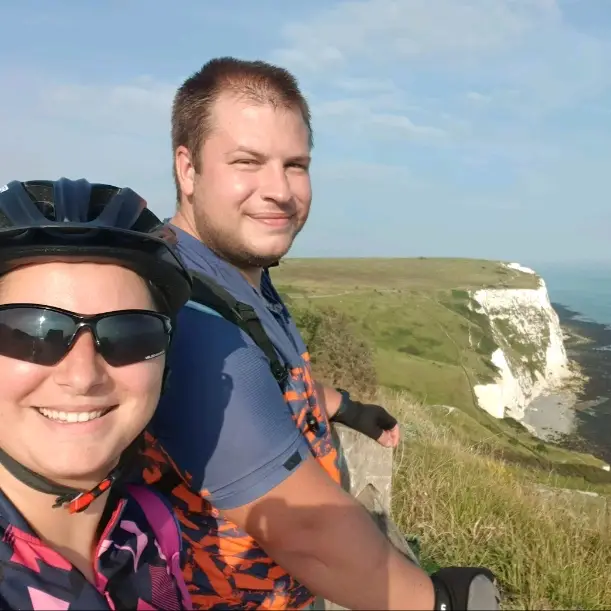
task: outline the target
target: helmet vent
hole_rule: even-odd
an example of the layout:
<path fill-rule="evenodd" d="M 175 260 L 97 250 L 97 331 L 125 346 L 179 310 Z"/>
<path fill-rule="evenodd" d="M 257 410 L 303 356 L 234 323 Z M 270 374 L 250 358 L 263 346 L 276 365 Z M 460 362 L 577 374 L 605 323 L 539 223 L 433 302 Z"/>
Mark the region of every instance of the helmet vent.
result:
<path fill-rule="evenodd" d="M 35 201 L 34 203 L 36 206 L 45 217 L 51 221 L 56 221 L 55 207 L 52 203 L 45 201 Z"/>
<path fill-rule="evenodd" d="M 0 209 L 0 229 L 9 228 L 13 226 L 13 224 L 9 218 Z"/>
<path fill-rule="evenodd" d="M 57 221 L 56 217 L 54 201 L 53 187 L 47 183 L 37 183 L 32 181 L 23 185 L 28 194 L 32 198 L 33 202 L 42 214 L 50 221 Z"/>
<path fill-rule="evenodd" d="M 88 212 L 88 216 L 87 220 L 90 221 L 97 219 L 102 213 L 110 201 L 117 193 L 117 188 L 115 187 L 103 185 L 95 185 L 91 191 Z"/>

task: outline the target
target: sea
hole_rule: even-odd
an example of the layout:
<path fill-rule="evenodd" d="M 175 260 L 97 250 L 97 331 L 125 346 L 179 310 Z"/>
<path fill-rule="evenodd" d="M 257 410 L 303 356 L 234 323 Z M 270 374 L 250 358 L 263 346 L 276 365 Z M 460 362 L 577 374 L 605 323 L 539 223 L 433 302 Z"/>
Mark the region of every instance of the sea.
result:
<path fill-rule="evenodd" d="M 542 264 L 532 267 L 546 282 L 551 301 L 565 306 L 578 313 L 581 318 L 594 322 L 611 326 L 611 262 L 604 264 L 565 263 L 559 264 Z"/>
<path fill-rule="evenodd" d="M 563 327 L 579 337 L 587 338 L 587 342 L 573 340 L 566 342 L 567 352 L 570 358 L 578 362 L 589 379 L 574 408 L 575 418 L 575 439 L 581 441 L 576 445 L 591 452 L 611 464 L 611 262 L 605 263 L 549 263 L 530 266 L 545 280 L 552 304 L 558 314 Z"/>

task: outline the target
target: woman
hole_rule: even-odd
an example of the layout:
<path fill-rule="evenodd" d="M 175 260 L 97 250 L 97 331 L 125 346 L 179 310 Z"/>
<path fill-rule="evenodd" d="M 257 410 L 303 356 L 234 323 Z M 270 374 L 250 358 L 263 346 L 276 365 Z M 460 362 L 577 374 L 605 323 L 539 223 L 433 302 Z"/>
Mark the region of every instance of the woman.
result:
<path fill-rule="evenodd" d="M 170 341 L 173 317 L 190 296 L 190 278 L 172 249 L 173 234 L 146 207 L 146 203 L 132 190 L 63 179 L 56 182 L 12 182 L 0 189 L 0 609 L 171 609 L 190 608 L 178 564 L 180 539 L 176 521 L 164 501 L 146 488 L 129 484 L 130 464 L 138 472 L 137 458 L 143 431 L 156 407 L 165 377 L 165 353 Z"/>

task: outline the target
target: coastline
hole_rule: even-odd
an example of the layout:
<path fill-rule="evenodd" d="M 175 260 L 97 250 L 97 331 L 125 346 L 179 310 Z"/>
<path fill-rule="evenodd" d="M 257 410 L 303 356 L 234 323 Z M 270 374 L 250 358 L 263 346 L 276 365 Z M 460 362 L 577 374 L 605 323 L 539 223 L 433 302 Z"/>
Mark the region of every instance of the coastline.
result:
<path fill-rule="evenodd" d="M 554 441 L 567 448 L 590 453 L 611 464 L 611 327 L 586 318 L 579 313 L 559 303 L 551 303 L 557 313 L 564 333 L 567 356 L 574 366 L 575 375 L 569 379 L 567 386 L 535 399 L 527 409 L 524 424 L 535 429 L 538 436 L 550 441 Z"/>
<path fill-rule="evenodd" d="M 521 422 L 533 435 L 546 442 L 559 443 L 564 446 L 575 437 L 577 428 L 575 406 L 579 399 L 579 395 L 573 391 L 561 389 L 550 389 L 546 394 L 536 397 L 526 408 Z"/>

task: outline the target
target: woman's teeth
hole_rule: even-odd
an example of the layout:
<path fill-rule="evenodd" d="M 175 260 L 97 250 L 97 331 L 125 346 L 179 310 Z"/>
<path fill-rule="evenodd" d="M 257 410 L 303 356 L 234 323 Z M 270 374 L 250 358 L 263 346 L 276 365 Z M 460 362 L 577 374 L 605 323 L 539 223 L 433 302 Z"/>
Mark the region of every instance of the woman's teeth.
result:
<path fill-rule="evenodd" d="M 99 418 L 105 414 L 108 410 L 103 410 L 84 412 L 67 412 L 51 410 L 44 408 L 38 408 L 39 413 L 49 419 L 56 421 L 67 423 L 80 423 L 85 422 Z"/>

